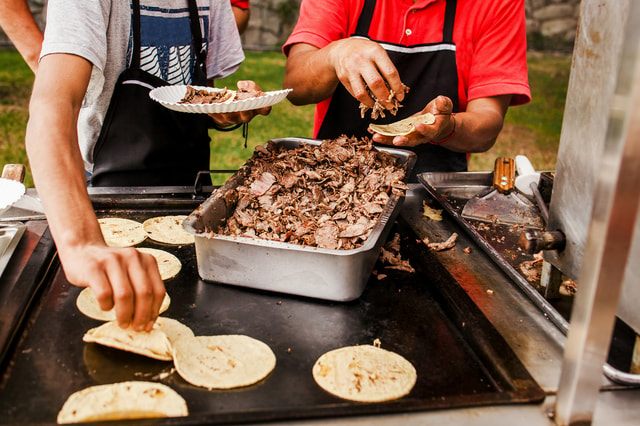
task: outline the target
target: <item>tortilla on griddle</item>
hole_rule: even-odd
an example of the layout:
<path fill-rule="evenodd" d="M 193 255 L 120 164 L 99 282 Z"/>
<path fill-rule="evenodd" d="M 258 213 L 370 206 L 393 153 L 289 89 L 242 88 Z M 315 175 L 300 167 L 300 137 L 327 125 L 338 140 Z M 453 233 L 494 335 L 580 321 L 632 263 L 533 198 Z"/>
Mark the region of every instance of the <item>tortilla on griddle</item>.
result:
<path fill-rule="evenodd" d="M 129 219 L 112 217 L 98 219 L 103 236 L 107 245 L 113 247 L 127 247 L 134 246 L 142 242 L 147 238 L 147 234 L 144 229 L 142 223 Z"/>
<path fill-rule="evenodd" d="M 83 335 L 83 341 L 87 342 L 91 342 L 134 353 L 156 359 L 170 362 L 173 358 L 173 347 L 166 334 L 155 325 L 151 331 L 135 331 L 131 327 L 124 329 L 119 326 L 116 321 L 111 321 L 89 330 Z"/>
<path fill-rule="evenodd" d="M 180 339 L 185 338 L 191 338 L 195 337 L 194 333 L 189 327 L 182 323 L 174 319 L 165 317 L 158 317 L 154 326 L 156 328 L 166 334 L 172 346 L 175 346 Z"/>
<path fill-rule="evenodd" d="M 392 400 L 400 398 L 408 394 L 414 386 L 417 379 L 417 373 L 412 364 L 400 355 L 371 345 L 359 345 L 340 348 L 327 352 L 318 359 L 312 369 L 312 374 L 317 384 L 326 391 L 341 398 L 361 402 L 379 402 Z"/>
<path fill-rule="evenodd" d="M 369 129 L 376 133 L 386 136 L 402 136 L 407 135 L 415 131 L 415 126 L 417 123 L 432 124 L 435 122 L 435 116 L 429 112 L 421 115 L 409 117 L 399 121 L 384 125 L 372 124 L 369 125 Z"/>
<path fill-rule="evenodd" d="M 198 336 L 194 338 L 184 338 L 174 345 L 174 364 L 181 377 L 191 384 L 209 389 L 228 389 L 247 386 L 257 383 L 271 373 L 276 363 L 276 358 L 269 346 L 260 341 L 244 335 L 221 335 L 217 336 Z"/>
<path fill-rule="evenodd" d="M 150 254 L 155 257 L 162 280 L 165 281 L 175 277 L 180 272 L 182 265 L 179 259 L 174 255 L 163 250 L 148 248 L 138 248 L 139 251 Z"/>
<path fill-rule="evenodd" d="M 90 287 L 85 287 L 79 294 L 76 300 L 76 305 L 80 312 L 89 317 L 101 321 L 116 321 L 116 316 L 115 307 L 107 311 L 102 310 Z M 162 313 L 166 311 L 170 305 L 170 298 L 166 292 L 160 308 L 159 313 Z"/>
<path fill-rule="evenodd" d="M 182 226 L 182 222 L 188 217 L 185 215 L 176 215 L 172 216 L 162 216 L 150 218 L 143 222 L 143 227 L 149 237 L 153 240 L 157 242 L 174 245 L 180 245 L 193 244 L 195 240 L 193 235 L 189 234 Z"/>
<path fill-rule="evenodd" d="M 66 400 L 57 416 L 57 423 L 61 424 L 99 421 L 188 416 L 188 408 L 185 399 L 168 386 L 158 383 L 138 381 L 129 381 L 89 387 L 74 393 Z"/>

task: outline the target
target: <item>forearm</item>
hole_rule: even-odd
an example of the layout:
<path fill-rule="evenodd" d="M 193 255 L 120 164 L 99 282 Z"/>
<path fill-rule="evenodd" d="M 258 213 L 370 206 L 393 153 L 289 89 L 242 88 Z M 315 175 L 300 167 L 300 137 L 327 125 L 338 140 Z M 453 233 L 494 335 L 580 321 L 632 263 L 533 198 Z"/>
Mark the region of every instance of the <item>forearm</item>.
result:
<path fill-rule="evenodd" d="M 39 56 L 41 49 L 43 38 L 42 32 L 36 23 L 26 1 L 27 0 L 0 0 L 0 25 L 30 68 L 35 73 L 37 69 Z"/>
<path fill-rule="evenodd" d="M 43 61 L 42 71 L 35 81 L 30 104 L 30 115 L 26 135 L 26 147 L 34 180 L 47 215 L 52 234 L 62 256 L 66 255 L 65 247 L 77 246 L 87 241 L 100 242 L 102 237 L 87 193 L 84 169 L 77 138 L 77 119 L 91 69 L 90 63 L 74 56 L 72 63 L 48 55 Z M 68 75 L 61 71 L 65 66 L 81 72 Z M 46 68 L 52 66 L 57 67 L 50 70 Z M 77 81 L 85 81 L 76 85 Z"/>
<path fill-rule="evenodd" d="M 83 165 L 77 143 L 75 123 L 66 123 L 61 126 L 59 121 L 55 122 L 57 115 L 51 111 L 64 111 L 69 106 L 58 104 L 54 105 L 36 102 L 36 106 L 31 108 L 31 114 L 26 135 L 26 146 L 34 181 L 46 212 L 50 229 L 62 258 L 68 257 L 68 249 L 90 243 L 100 243 L 102 237 L 87 193 Z"/>
<path fill-rule="evenodd" d="M 328 59 L 332 48 L 328 46 L 323 49 L 318 49 L 312 46 L 300 44 L 292 47 L 286 66 L 285 75 L 282 87 L 294 89 L 287 98 L 295 105 L 303 105 L 317 103 L 322 101 L 330 96 L 338 85 L 339 81 L 334 68 Z"/>
<path fill-rule="evenodd" d="M 474 110 L 455 114 L 455 130 L 453 135 L 443 146 L 452 151 L 458 152 L 471 153 L 484 152 L 490 149 L 494 144 L 503 126 L 503 115 L 494 110 Z M 442 140 L 443 136 L 438 139 Z"/>

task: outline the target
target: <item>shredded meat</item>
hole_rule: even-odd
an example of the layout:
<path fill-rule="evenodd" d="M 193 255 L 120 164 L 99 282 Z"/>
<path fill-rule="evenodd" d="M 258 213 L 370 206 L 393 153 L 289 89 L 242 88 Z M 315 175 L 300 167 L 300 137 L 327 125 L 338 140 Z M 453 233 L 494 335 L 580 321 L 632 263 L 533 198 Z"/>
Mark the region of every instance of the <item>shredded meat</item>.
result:
<path fill-rule="evenodd" d="M 385 116 L 384 110 L 388 110 L 394 117 L 397 113 L 398 109 L 402 106 L 396 98 L 396 93 L 390 89 L 390 94 L 387 100 L 388 103 L 391 103 L 391 107 L 387 108 L 377 99 L 371 91 L 368 86 L 365 86 L 367 91 L 369 95 L 374 101 L 374 106 L 371 108 L 361 102 L 359 106 L 361 113 L 361 118 L 364 118 L 367 111 L 371 109 L 371 118 L 375 120 L 380 117 L 384 118 Z M 408 93 L 409 89 L 410 88 L 403 84 L 404 93 Z"/>
<path fill-rule="evenodd" d="M 383 151 L 377 150 L 368 138 L 359 139 L 343 137 L 323 141 L 321 145 L 304 144 L 296 148 L 287 148 L 270 141 L 265 147 L 258 147 L 252 156 L 238 173 L 245 177 L 243 183 L 222 196 L 233 212 L 223 225 L 214 230 L 217 234 L 258 238 L 331 249 L 352 249 L 361 246 L 370 235 L 391 194 L 404 195 L 408 188 L 404 181 L 406 170 L 404 165 L 398 163 L 397 158 Z"/>
<path fill-rule="evenodd" d="M 259 97 L 265 94 L 259 90 L 254 90 L 238 89 L 237 91 L 227 90 L 227 88 L 218 91 L 198 90 L 188 84 L 185 95 L 179 103 L 184 104 L 204 104 L 221 103 L 231 101 L 241 100 Z"/>
<path fill-rule="evenodd" d="M 453 248 L 455 245 L 458 235 L 457 233 L 452 233 L 451 235 L 446 241 L 438 243 L 432 242 L 434 243 L 429 243 L 427 244 L 430 249 L 437 251 L 441 251 Z"/>

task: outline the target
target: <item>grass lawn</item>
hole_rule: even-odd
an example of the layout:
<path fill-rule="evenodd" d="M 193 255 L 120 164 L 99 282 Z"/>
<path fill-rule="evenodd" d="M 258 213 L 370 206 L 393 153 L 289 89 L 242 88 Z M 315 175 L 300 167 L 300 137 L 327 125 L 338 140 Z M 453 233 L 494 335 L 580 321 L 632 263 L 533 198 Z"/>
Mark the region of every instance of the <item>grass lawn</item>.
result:
<path fill-rule="evenodd" d="M 513 157 L 518 154 L 528 155 L 537 170 L 553 170 L 555 166 L 570 66 L 570 57 L 542 54 L 530 55 L 529 64 L 529 76 L 533 99 L 531 103 L 509 109 L 503 130 L 494 147 L 489 152 L 471 155 L 470 170 L 491 170 L 496 156 Z M 251 156 L 254 146 L 265 143 L 270 138 L 299 136 L 310 137 L 312 132 L 313 105 L 295 107 L 286 101 L 274 106 L 270 115 L 256 117 L 249 126 L 247 149 L 240 129 L 228 133 L 211 131 L 212 143 L 211 169 L 236 169 Z M 24 136 L 28 113 L 28 100 L 34 76 L 16 51 L 0 50 L 0 164 L 13 163 L 28 163 L 24 148 Z M 257 82 L 263 90 L 280 90 L 284 74 L 285 58 L 278 52 L 247 52 L 247 59 L 235 74 L 217 82 L 216 86 L 234 88 L 237 80 L 251 79 Z M 28 170 L 25 182 L 28 186 L 32 186 L 31 174 Z M 222 183 L 229 175 L 221 175 L 215 182 Z"/>

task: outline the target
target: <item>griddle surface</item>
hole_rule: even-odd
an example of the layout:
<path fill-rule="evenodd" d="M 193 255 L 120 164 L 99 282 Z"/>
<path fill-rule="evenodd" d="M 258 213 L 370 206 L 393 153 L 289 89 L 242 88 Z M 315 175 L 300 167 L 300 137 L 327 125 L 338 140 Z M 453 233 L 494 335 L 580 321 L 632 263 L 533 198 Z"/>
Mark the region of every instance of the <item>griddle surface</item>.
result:
<path fill-rule="evenodd" d="M 356 301 L 345 303 L 320 301 L 206 282 L 198 278 L 194 246 L 164 246 L 147 241 L 140 246 L 166 249 L 183 261 L 183 268 L 177 277 L 165 283 L 172 305 L 162 316 L 178 319 L 192 328 L 196 335 L 245 334 L 269 344 L 278 359 L 272 374 L 256 385 L 231 391 L 210 391 L 187 384 L 174 370 L 172 362 L 163 362 L 81 341 L 83 333 L 101 323 L 81 315 L 74 304 L 80 289 L 69 284 L 60 269 L 55 273 L 38 309 L 32 314 L 31 323 L 6 369 L 0 390 L 0 423 L 55 423 L 57 413 L 69 394 L 89 386 L 128 380 L 149 380 L 162 382 L 172 387 L 186 399 L 191 415 L 186 418 L 159 420 L 153 424 L 215 424 L 398 412 L 484 405 L 541 402 L 545 395 L 500 336 L 451 276 L 420 243 L 407 225 L 401 222 L 393 231 L 402 235 L 402 257 L 410 259 L 416 274 L 375 268 L 388 276 L 380 281 L 373 275 L 363 295 Z M 385 403 L 363 404 L 342 400 L 327 393 L 316 385 L 311 374 L 311 368 L 318 357 L 325 352 L 343 346 L 372 343 L 378 337 L 384 348 L 405 356 L 416 368 L 419 377 L 413 391 L 402 399 Z M 153 216 L 148 213 L 128 215 L 141 220 Z"/>

